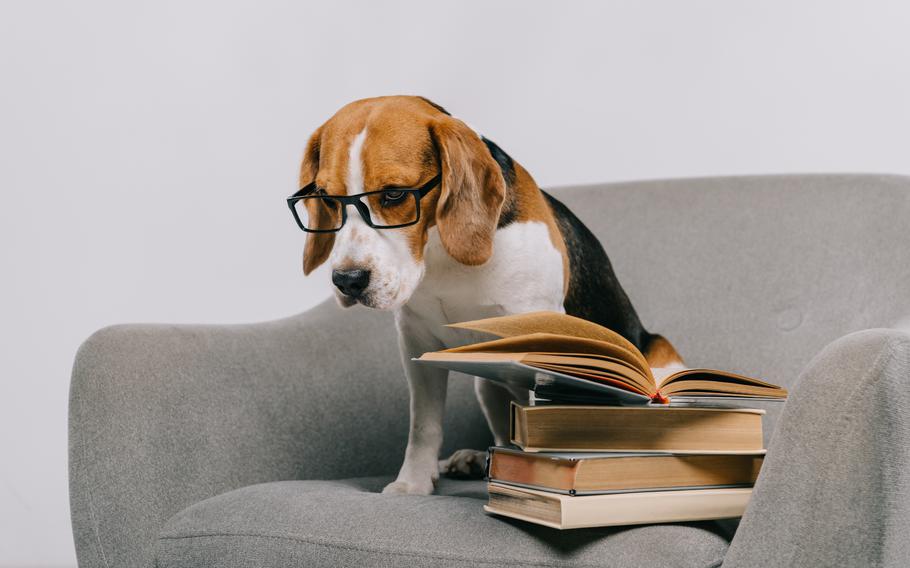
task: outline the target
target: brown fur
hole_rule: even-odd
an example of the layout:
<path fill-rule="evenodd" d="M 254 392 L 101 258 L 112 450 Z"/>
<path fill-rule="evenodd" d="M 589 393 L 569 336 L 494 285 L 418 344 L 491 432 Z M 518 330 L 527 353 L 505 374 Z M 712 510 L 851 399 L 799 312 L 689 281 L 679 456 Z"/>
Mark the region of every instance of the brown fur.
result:
<path fill-rule="evenodd" d="M 669 341 L 661 335 L 654 335 L 645 350 L 644 354 L 648 363 L 652 368 L 669 366 L 673 364 L 684 364 L 682 358 Z"/>
<path fill-rule="evenodd" d="M 430 131 L 440 156 L 442 179 L 442 185 L 435 212 L 435 220 L 443 246 L 454 259 L 465 265 L 479 265 L 487 261 L 493 253 L 493 240 L 505 195 L 505 181 L 498 165 L 476 133 L 459 120 L 443 115 L 431 125 Z"/>
<path fill-rule="evenodd" d="M 327 259 L 334 243 L 335 237 L 334 233 L 319 234 L 315 233 L 307 233 L 303 259 L 303 271 L 306 276 Z M 301 187 L 311 183 L 315 177 L 320 159 L 320 145 L 321 129 L 318 129 L 311 137 L 307 145 L 301 165 L 300 176 Z"/>
<path fill-rule="evenodd" d="M 447 115 L 437 106 L 421 98 L 396 96 L 365 99 L 347 104 L 315 132 L 304 156 L 300 179 L 301 187 L 313 181 L 328 194 L 344 195 L 349 193 L 346 187 L 350 144 L 355 136 L 365 128 L 369 131 L 362 149 L 364 192 L 395 187 L 419 187 L 441 172 L 442 184 L 428 193 L 421 202 L 421 219 L 416 225 L 398 229 L 406 233 L 414 259 L 421 261 L 429 227 L 437 225 L 445 249 L 460 262 L 471 265 L 482 264 L 492 254 L 492 241 L 505 193 L 505 183 L 497 164 L 477 135 L 461 121 Z M 326 260 L 335 238 L 331 235 L 308 234 L 304 257 L 304 270 L 307 274 Z"/>
<path fill-rule="evenodd" d="M 393 187 L 418 187 L 435 176 L 439 169 L 429 135 L 429 124 L 439 112 L 428 104 L 414 97 L 381 97 L 356 101 L 343 107 L 315 132 L 313 138 L 320 151 L 314 156 L 308 147 L 301 170 L 300 187 L 315 181 L 317 186 L 330 195 L 345 195 L 349 193 L 346 186 L 350 145 L 355 136 L 365 128 L 370 130 L 362 149 L 364 184 L 364 192 Z M 421 203 L 421 221 L 416 225 L 399 229 L 406 234 L 415 259 L 421 260 L 426 239 L 426 231 L 432 224 L 437 190 L 434 189 Z M 324 239 L 322 235 L 309 234 L 304 254 L 305 274 L 326 261 L 335 237 Z"/>

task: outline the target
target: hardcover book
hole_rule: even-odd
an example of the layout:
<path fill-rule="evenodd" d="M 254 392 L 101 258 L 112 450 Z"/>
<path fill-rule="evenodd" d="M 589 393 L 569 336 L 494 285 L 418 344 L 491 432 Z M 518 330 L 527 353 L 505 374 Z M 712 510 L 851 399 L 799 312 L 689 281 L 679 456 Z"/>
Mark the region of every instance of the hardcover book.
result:
<path fill-rule="evenodd" d="M 512 402 L 511 407 L 510 442 L 526 451 L 569 451 L 628 451 L 691 453 L 755 453 L 763 450 L 762 419 L 765 410 L 655 406 L 592 406 L 568 405 L 523 406 Z"/>
<path fill-rule="evenodd" d="M 740 517 L 744 512 L 752 492 L 751 488 L 705 489 L 673 491 L 660 491 L 579 496 L 573 496 L 505 485 L 492 482 L 488 484 L 489 500 L 484 510 L 489 513 L 518 519 L 558 529 L 565 529 L 606 526 L 680 522 Z"/>
<path fill-rule="evenodd" d="M 748 454 L 712 454 L 555 452 L 530 453 L 506 447 L 492 447 L 490 451 L 488 478 L 493 482 L 573 495 L 682 489 L 736 487 L 750 487 L 755 483 L 764 455 L 764 451 Z"/>

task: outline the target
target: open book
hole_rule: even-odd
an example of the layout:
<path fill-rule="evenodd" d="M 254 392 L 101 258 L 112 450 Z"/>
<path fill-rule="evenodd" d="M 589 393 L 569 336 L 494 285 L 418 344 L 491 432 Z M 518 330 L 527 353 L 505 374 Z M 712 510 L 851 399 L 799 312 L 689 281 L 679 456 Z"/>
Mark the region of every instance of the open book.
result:
<path fill-rule="evenodd" d="M 492 334 L 500 338 L 425 354 L 413 360 L 421 363 L 463 372 L 535 391 L 538 396 L 598 396 L 623 404 L 668 403 L 676 399 L 733 398 L 781 400 L 786 398 L 788 392 L 784 388 L 755 379 L 728 372 L 702 368 L 679 370 L 657 381 L 644 356 L 634 345 L 616 332 L 580 318 L 554 312 L 534 312 L 453 324 L 449 326 Z"/>

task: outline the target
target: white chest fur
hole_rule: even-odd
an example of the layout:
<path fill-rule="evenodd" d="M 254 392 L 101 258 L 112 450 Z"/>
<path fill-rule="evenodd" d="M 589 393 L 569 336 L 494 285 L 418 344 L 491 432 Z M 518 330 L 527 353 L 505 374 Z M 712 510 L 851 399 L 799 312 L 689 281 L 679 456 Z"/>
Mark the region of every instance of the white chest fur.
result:
<path fill-rule="evenodd" d="M 407 320 L 414 318 L 421 320 L 427 330 L 447 347 L 464 343 L 466 339 L 464 331 L 449 331 L 444 324 L 506 314 L 540 310 L 563 311 L 563 262 L 561 254 L 553 245 L 546 225 L 539 222 L 511 223 L 495 233 L 493 257 L 482 266 L 466 266 L 452 259 L 445 250 L 435 229 L 431 229 L 425 253 L 426 272 L 423 279 L 405 306 L 399 311 L 398 318 Z"/>

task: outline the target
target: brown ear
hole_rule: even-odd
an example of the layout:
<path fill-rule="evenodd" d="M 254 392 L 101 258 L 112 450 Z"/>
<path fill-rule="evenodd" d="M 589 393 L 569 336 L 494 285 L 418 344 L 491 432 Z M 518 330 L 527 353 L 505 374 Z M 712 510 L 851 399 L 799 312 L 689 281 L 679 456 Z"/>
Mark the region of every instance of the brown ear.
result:
<path fill-rule="evenodd" d="M 303 271 L 306 276 L 324 262 L 329 257 L 334 241 L 335 233 L 307 233 L 303 257 Z M 300 187 L 304 187 L 315 180 L 319 165 L 321 127 L 310 137 L 302 160 L 299 179 Z"/>
<path fill-rule="evenodd" d="M 430 126 L 430 132 L 438 150 L 441 169 L 441 192 L 437 205 L 435 218 L 442 244 L 448 253 L 458 262 L 468 265 L 479 265 L 489 260 L 493 251 L 493 239 L 506 193 L 505 181 L 501 171 L 488 149 L 477 134 L 461 121 L 450 117 L 442 117 Z"/>

